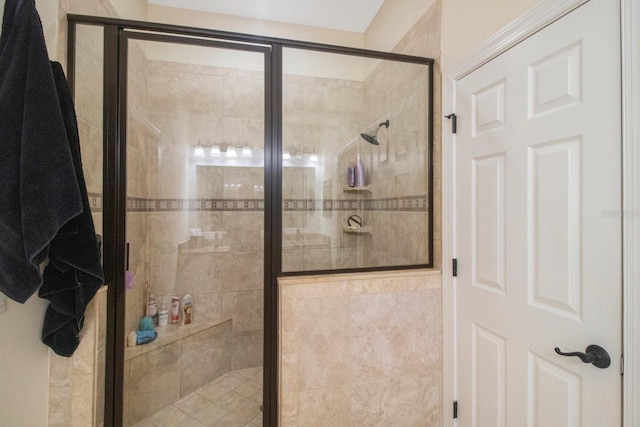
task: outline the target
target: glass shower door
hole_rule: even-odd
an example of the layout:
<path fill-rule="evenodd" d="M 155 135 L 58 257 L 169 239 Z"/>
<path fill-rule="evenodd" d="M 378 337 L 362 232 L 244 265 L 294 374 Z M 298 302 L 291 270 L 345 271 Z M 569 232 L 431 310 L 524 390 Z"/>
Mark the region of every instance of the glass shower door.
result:
<path fill-rule="evenodd" d="M 263 47 L 242 45 L 243 50 L 231 50 L 228 43 L 191 39 L 145 33 L 128 33 L 126 109 L 127 113 L 127 231 L 126 332 L 140 344 L 153 333 L 136 332 L 145 328 L 140 319 L 151 317 L 158 338 L 148 343 L 126 347 L 124 359 L 124 425 L 132 425 L 147 420 L 155 424 L 171 421 L 172 425 L 226 425 L 231 422 L 262 426 L 262 399 L 264 315 L 264 157 L 265 123 L 265 52 Z"/>

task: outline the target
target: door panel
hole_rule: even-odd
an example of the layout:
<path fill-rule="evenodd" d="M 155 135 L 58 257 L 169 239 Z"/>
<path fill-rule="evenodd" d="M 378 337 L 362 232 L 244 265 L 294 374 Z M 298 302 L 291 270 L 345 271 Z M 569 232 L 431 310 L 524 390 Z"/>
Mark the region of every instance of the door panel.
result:
<path fill-rule="evenodd" d="M 505 157 L 503 152 L 473 160 L 473 180 L 474 194 L 472 215 L 473 227 L 474 232 L 471 238 L 474 240 L 473 251 L 474 278 L 473 282 L 475 286 L 504 295 L 506 290 L 505 283 L 505 196 Z"/>
<path fill-rule="evenodd" d="M 456 142 L 456 207 L 456 247 L 459 264 L 456 291 L 457 362 L 456 367 L 460 426 L 492 427 L 497 426 L 620 426 L 621 378 L 617 361 L 621 354 L 621 217 L 609 213 L 621 210 L 621 183 L 619 16 L 618 5 L 604 0 L 593 0 L 542 30 L 459 81 L 456 87 L 459 124 Z M 588 344 L 598 344 L 607 349 L 613 362 L 608 369 L 599 369 L 574 357 L 562 357 L 553 352 L 556 346 L 565 351 L 584 351 Z"/>
<path fill-rule="evenodd" d="M 581 300 L 582 286 L 580 263 L 580 250 L 581 186 L 581 139 L 576 137 L 536 145 L 528 148 L 528 168 L 529 172 L 528 187 L 529 226 L 528 245 L 530 272 L 528 279 L 529 303 L 539 309 L 548 311 L 580 321 L 582 312 Z"/>

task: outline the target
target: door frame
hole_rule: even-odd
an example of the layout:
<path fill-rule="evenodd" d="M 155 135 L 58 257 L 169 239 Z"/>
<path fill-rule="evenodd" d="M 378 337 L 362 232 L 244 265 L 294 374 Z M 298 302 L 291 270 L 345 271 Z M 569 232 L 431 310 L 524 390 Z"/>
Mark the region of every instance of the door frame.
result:
<path fill-rule="evenodd" d="M 635 332 L 640 330 L 640 252 L 640 199 L 640 120 L 634 120 L 640 113 L 640 4 L 635 0 L 620 0 L 621 7 L 622 57 L 622 142 L 623 156 L 621 160 L 623 195 L 622 201 L 623 245 L 623 349 L 624 359 L 623 396 L 623 426 L 632 427 L 640 423 L 640 342 Z M 456 304 L 454 288 L 458 284 L 453 276 L 452 259 L 456 258 L 456 203 L 454 193 L 456 186 L 455 149 L 456 137 L 449 126 L 442 126 L 442 216 L 442 220 L 443 326 L 443 426 L 451 427 L 457 424 L 453 417 L 453 403 L 457 396 L 455 326 Z M 589 0 L 547 0 L 542 3 L 498 32 L 457 62 L 443 71 L 442 112 L 447 114 L 456 112 L 456 84 L 462 78 Z"/>

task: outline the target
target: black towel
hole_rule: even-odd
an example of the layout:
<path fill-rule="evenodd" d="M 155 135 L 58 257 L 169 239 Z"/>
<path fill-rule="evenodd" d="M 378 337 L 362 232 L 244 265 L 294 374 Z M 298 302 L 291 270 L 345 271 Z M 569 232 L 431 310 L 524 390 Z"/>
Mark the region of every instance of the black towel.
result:
<path fill-rule="evenodd" d="M 82 200 L 47 52 L 41 23 L 33 0 L 6 0 L 0 45 L 0 291 L 17 302 L 25 302 L 43 283 L 38 265 L 46 259 L 48 247 L 60 228 L 82 212 Z"/>
<path fill-rule="evenodd" d="M 51 243 L 49 253 L 49 262 L 44 273 L 44 283 L 39 292 L 40 297 L 49 299 L 51 303 L 47 309 L 44 322 L 42 341 L 53 349 L 58 355 L 71 356 L 79 343 L 79 333 L 82 328 L 85 308 L 105 281 L 100 261 L 98 245 L 90 209 L 82 167 L 79 139 L 75 112 L 70 91 L 61 64 L 52 61 L 51 65 L 69 143 L 77 180 L 80 190 L 83 208 L 82 213 L 64 226 Z"/>
<path fill-rule="evenodd" d="M 40 287 L 39 295 L 49 300 L 41 340 L 60 355 L 71 356 L 78 345 L 86 307 L 104 281 L 96 238 L 82 172 L 77 123 L 70 92 L 60 64 L 49 62 L 40 20 L 33 0 L 7 0 L 0 40 L 0 291 L 18 302 L 24 302 Z M 48 257 L 49 262 L 42 276 L 40 264 Z"/>

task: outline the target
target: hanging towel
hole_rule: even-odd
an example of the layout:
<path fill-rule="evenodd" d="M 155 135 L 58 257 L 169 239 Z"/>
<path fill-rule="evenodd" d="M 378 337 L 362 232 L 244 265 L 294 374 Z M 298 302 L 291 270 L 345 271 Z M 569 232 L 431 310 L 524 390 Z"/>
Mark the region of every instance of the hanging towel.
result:
<path fill-rule="evenodd" d="M 77 121 L 70 91 L 61 64 L 52 61 L 51 65 L 76 175 L 76 180 L 79 186 L 83 209 L 81 214 L 63 226 L 50 244 L 49 263 L 44 272 L 44 283 L 40 289 L 39 296 L 49 300 L 50 304 L 46 311 L 42 336 L 42 341 L 53 349 L 60 356 L 71 356 L 79 344 L 79 334 L 82 329 L 85 309 L 104 281 L 104 277 L 100 261 L 98 243 L 91 214 L 82 167 Z"/>
<path fill-rule="evenodd" d="M 6 0 L 0 42 L 0 291 L 15 301 L 23 303 L 41 286 L 43 281 L 39 266 L 47 257 L 48 246 L 62 226 L 82 212 L 82 200 L 46 47 L 41 23 L 33 0 Z"/>
<path fill-rule="evenodd" d="M 43 327 L 42 341 L 60 355 L 71 356 L 78 345 L 86 307 L 104 281 L 97 241 L 90 211 L 82 169 L 76 117 L 69 88 L 60 64 L 49 62 L 40 20 L 33 0 L 6 0 L 0 41 L 0 291 L 18 302 L 24 302 L 39 288 L 39 295 L 49 300 Z M 48 263 L 41 276 L 40 265 L 46 259 Z"/>

